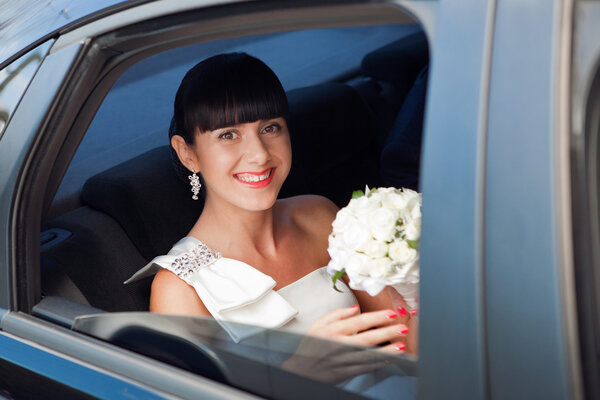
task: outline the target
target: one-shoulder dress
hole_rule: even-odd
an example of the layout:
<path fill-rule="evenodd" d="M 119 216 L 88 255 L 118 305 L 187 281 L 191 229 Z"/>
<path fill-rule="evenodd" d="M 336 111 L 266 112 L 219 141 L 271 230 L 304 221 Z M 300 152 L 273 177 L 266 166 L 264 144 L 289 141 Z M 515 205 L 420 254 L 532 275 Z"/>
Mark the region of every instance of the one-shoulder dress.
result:
<path fill-rule="evenodd" d="M 331 278 L 324 267 L 319 268 L 275 292 L 276 280 L 243 262 L 224 257 L 196 238 L 188 236 L 176 243 L 167 255 L 158 256 L 133 275 L 126 283 L 154 274 L 161 268 L 171 271 L 188 284 L 193 287 L 208 310 L 236 343 L 266 328 L 282 328 L 291 330 L 297 333 L 305 333 L 317 318 L 334 309 L 356 305 L 357 301 L 350 289 L 340 280 L 337 286 L 341 293 L 333 290 Z"/>

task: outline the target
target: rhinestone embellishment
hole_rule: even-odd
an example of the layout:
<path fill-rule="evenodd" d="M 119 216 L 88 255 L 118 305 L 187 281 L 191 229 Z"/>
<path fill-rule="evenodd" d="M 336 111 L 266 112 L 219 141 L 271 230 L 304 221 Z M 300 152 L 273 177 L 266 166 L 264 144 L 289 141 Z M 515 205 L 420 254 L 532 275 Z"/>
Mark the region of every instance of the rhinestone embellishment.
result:
<path fill-rule="evenodd" d="M 171 266 L 171 270 L 179 277 L 184 280 L 201 267 L 204 267 L 213 263 L 222 257 L 221 253 L 213 250 L 203 243 L 198 243 L 195 248 L 179 257 L 175 259 Z"/>

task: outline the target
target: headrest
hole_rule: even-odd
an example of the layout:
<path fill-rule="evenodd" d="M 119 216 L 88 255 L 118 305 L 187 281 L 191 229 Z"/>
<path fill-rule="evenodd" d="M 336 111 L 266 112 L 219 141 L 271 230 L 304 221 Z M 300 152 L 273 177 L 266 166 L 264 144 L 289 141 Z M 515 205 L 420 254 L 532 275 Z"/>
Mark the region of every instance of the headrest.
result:
<path fill-rule="evenodd" d="M 288 99 L 290 106 L 290 115 L 288 122 L 291 136 L 293 156 L 297 173 L 307 185 L 309 192 L 326 196 L 340 206 L 344 206 L 348 203 L 353 190 L 364 189 L 365 184 L 375 185 L 378 174 L 378 151 L 376 147 L 375 124 L 372 115 L 355 89 L 340 83 L 328 83 L 288 91 Z"/>
<path fill-rule="evenodd" d="M 367 54 L 362 61 L 361 67 L 363 74 L 371 77 L 377 80 L 388 82 L 395 84 L 404 84 L 404 82 L 408 82 L 412 83 L 421 69 L 428 63 L 429 57 L 428 43 L 425 33 L 420 31 L 404 37 Z"/>
<path fill-rule="evenodd" d="M 170 146 L 161 146 L 89 178 L 82 189 L 82 202 L 113 217 L 123 228 L 131 240 L 145 258 L 150 259 L 162 254 L 166 254 L 173 245 L 188 233 L 202 211 L 203 205 L 202 199 L 194 201 L 189 186 L 177 177 L 172 164 Z"/>
<path fill-rule="evenodd" d="M 428 66 L 424 66 L 409 92 L 397 117 L 381 153 L 381 173 L 383 184 L 387 186 L 412 188 L 410 189 L 418 190 L 419 172 L 422 135 L 428 72 Z"/>

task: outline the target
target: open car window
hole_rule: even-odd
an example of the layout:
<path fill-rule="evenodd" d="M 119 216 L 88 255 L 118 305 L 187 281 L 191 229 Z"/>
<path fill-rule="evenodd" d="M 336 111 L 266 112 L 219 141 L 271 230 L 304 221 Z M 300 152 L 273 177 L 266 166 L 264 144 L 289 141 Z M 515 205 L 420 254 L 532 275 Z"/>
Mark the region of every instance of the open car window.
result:
<path fill-rule="evenodd" d="M 173 169 L 167 133 L 171 117 L 174 94 L 186 70 L 202 59 L 222 52 L 243 51 L 262 59 L 281 79 L 290 104 L 289 123 L 294 165 L 279 197 L 311 193 L 323 195 L 343 207 L 356 188 L 388 186 L 418 188 L 420 148 L 429 58 L 427 39 L 419 24 L 411 23 L 324 28 L 244 36 L 183 46 L 163 51 L 132 64 L 119 75 L 99 106 L 65 173 L 41 228 L 41 300 L 33 309 L 35 315 L 134 352 L 259 395 L 276 398 L 294 398 L 303 395 L 384 398 L 416 398 L 416 359 L 410 356 L 388 356 L 374 349 L 363 349 L 299 335 L 286 330 L 263 330 L 240 343 L 234 343 L 213 319 L 155 315 L 147 312 L 152 276 L 123 286 L 123 282 L 158 255 L 164 254 L 188 232 L 202 210 L 202 202 L 192 201 L 188 185 L 177 178 Z M 331 362 L 331 375 L 319 372 L 327 370 Z"/>

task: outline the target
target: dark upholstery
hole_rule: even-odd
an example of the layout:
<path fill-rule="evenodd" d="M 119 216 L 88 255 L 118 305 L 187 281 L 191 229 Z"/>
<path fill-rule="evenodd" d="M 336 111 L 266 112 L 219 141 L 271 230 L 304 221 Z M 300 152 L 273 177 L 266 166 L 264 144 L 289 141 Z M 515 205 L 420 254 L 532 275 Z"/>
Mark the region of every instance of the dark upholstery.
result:
<path fill-rule="evenodd" d="M 424 32 L 420 31 L 393 42 L 374 51 L 366 55 L 363 59 L 361 64 L 361 68 L 364 75 L 369 76 L 377 80 L 395 84 L 408 90 L 419 72 L 429 61 L 429 54 L 427 38 Z"/>
<path fill-rule="evenodd" d="M 201 212 L 203 204 L 203 200 L 194 201 L 189 186 L 178 178 L 173 168 L 169 146 L 163 146 L 147 152 L 90 178 L 84 185 L 82 193 L 82 202 L 111 216 L 121 225 L 142 256 L 149 260 L 161 254 L 166 254 L 175 243 L 189 232 Z"/>
<path fill-rule="evenodd" d="M 365 184 L 372 186 L 378 184 L 378 150 L 374 133 L 376 126 L 370 113 L 362 99 L 354 89 L 346 85 L 337 83 L 331 83 L 297 89 L 287 92 L 290 106 L 290 116 L 288 122 L 291 136 L 295 171 L 296 176 L 290 178 L 289 185 L 282 190 L 282 196 L 303 193 L 319 194 L 329 198 L 339 206 L 343 206 L 348 203 L 353 190 L 364 189 Z"/>
<path fill-rule="evenodd" d="M 50 227 L 63 229 L 73 233 L 68 238 L 42 251 L 42 269 L 49 273 L 42 276 L 43 295 L 57 295 L 81 302 L 79 294 L 72 295 L 69 288 L 70 282 L 63 278 L 65 274 L 81 292 L 90 305 L 108 311 L 148 310 L 150 280 L 142 280 L 130 285 L 122 285 L 123 281 L 148 262 L 139 253 L 117 223 L 108 215 L 86 207 L 81 207 L 52 221 L 45 229 Z M 59 274 L 51 271 L 59 269 Z"/>
<path fill-rule="evenodd" d="M 40 271 L 42 286 L 42 297 L 51 296 L 60 296 L 77 302 L 83 304 L 89 305 L 89 303 L 78 287 L 74 283 L 64 270 L 58 266 L 55 262 L 42 255 L 40 258 Z"/>
<path fill-rule="evenodd" d="M 418 190 L 421 145 L 428 72 L 428 65 L 421 71 L 407 96 L 389 135 L 381 155 L 381 173 L 382 181 L 385 186 L 404 187 Z"/>
<path fill-rule="evenodd" d="M 361 64 L 362 73 L 376 84 L 377 89 L 373 91 L 373 84 L 365 84 L 365 78 L 357 88 L 377 118 L 379 132 L 377 138 L 380 148 L 384 145 L 387 137 L 406 98 L 418 74 L 429 61 L 429 56 L 427 38 L 423 32 L 416 32 L 373 51 L 364 57 Z"/>

